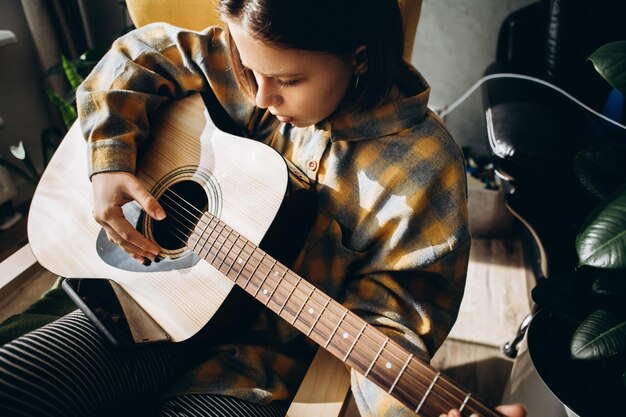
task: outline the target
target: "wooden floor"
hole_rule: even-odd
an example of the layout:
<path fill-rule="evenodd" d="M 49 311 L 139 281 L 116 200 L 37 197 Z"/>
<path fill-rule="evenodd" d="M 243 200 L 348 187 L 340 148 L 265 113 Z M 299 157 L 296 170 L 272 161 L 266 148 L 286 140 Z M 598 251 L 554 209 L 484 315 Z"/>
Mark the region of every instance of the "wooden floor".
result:
<path fill-rule="evenodd" d="M 494 406 L 498 404 L 504 390 L 513 362 L 501 353 L 500 347 L 515 336 L 521 321 L 531 312 L 530 293 L 532 281 L 528 272 L 524 266 L 522 245 L 519 239 L 496 240 L 484 239 L 473 239 L 465 295 L 460 309 L 459 316 L 449 336 L 432 360 L 432 365 L 462 385 L 489 405 Z"/>
<path fill-rule="evenodd" d="M 458 319 L 449 337 L 433 359 L 432 364 L 480 398 L 487 404 L 493 406 L 498 405 L 513 363 L 500 352 L 501 345 L 514 336 L 521 321 L 530 311 L 528 274 L 524 267 L 521 242 L 516 238 L 504 239 L 473 239 L 466 291 Z M 46 271 L 36 271 L 30 280 L 18 288 L 13 288 L 10 294 L 0 294 L 0 322 L 9 316 L 22 310 L 39 297 L 54 282 L 55 277 Z M 9 230 L 0 231 L 0 262 L 27 242 L 26 221 L 22 220 Z"/>

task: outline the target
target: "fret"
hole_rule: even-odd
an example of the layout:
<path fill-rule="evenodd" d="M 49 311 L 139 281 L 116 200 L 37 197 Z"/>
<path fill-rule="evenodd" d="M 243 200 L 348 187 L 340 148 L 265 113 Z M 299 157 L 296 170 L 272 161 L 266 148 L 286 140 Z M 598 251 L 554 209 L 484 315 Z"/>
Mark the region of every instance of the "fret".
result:
<path fill-rule="evenodd" d="M 272 291 L 266 303 L 264 304 L 268 305 L 278 287 L 279 287 L 281 282 L 287 274 L 288 270 L 287 267 L 286 269 L 285 267 L 283 272 L 277 281 L 275 286 Z"/>
<path fill-rule="evenodd" d="M 291 322 L 292 326 L 296 321 L 300 315 L 302 311 L 308 302 L 315 289 L 315 287 L 312 287 L 310 292 L 305 299 L 297 313 L 294 317 L 293 321 Z"/>
<path fill-rule="evenodd" d="M 429 394 L 430 394 L 436 383 L 441 374 L 441 372 L 437 372 L 437 373 L 434 378 L 420 402 L 415 410 L 415 413 L 419 413 L 419 412 L 421 408 L 424 404 Z"/>
<path fill-rule="evenodd" d="M 211 221 L 209 221 L 202 230 L 202 232 L 198 234 L 199 238 L 202 239 L 202 237 L 205 233 L 207 229 L 210 225 Z M 194 245 L 192 249 L 192 251 L 196 251 L 197 244 L 199 243 L 199 239 Z M 207 240 L 203 243 L 201 248 L 200 251 L 202 251 L 207 241 L 208 243 L 208 237 Z"/>
<path fill-rule="evenodd" d="M 470 393 L 468 393 L 460 407 L 459 406 L 459 411 L 462 412 L 467 403 L 470 398 L 472 394 Z"/>
<path fill-rule="evenodd" d="M 277 263 L 277 260 L 273 260 L 273 263 L 269 270 L 267 274 L 266 273 L 262 281 L 258 287 L 254 295 L 254 296 L 256 299 L 259 292 L 262 288 L 265 282 L 269 276 L 273 271 L 273 270 Z"/>
<path fill-rule="evenodd" d="M 366 378 L 373 367 L 376 361 L 380 356 L 385 347 L 390 340 L 389 337 L 386 337 L 385 341 L 383 343 L 377 353 L 374 359 L 370 365 L 364 375 Z"/>
<path fill-rule="evenodd" d="M 358 340 L 360 336 L 361 336 L 368 324 L 365 322 L 357 335 L 354 339 L 349 349 L 346 353 L 343 359 L 344 363 L 346 361 L 352 351 Z"/>
<path fill-rule="evenodd" d="M 232 269 L 235 263 L 239 263 L 243 265 L 246 262 L 239 262 L 237 261 L 241 260 L 240 255 L 244 248 L 247 244 L 247 241 L 244 241 L 243 244 L 233 259 L 233 260 L 227 270 L 224 274 L 228 276 L 228 275 Z M 233 242 L 233 246 L 238 242 L 242 241 L 242 237 L 237 237 L 234 243 Z M 229 250 L 226 256 L 226 258 L 229 252 L 230 254 L 230 251 Z"/>
<path fill-rule="evenodd" d="M 247 286 L 251 281 L 251 280 L 254 276 L 255 275 L 258 268 L 266 257 L 266 253 L 262 251 L 261 252 L 261 258 L 250 274 L 250 277 L 243 288 L 244 290 L 248 287 Z M 253 251 L 252 255 L 255 253 L 256 249 L 256 247 Z"/>
<path fill-rule="evenodd" d="M 330 343 L 331 340 L 334 335 L 339 327 L 341 323 L 344 319 L 348 313 L 348 311 L 349 310 L 345 309 L 343 314 L 339 321 L 338 320 L 337 324 L 330 335 L 324 346 L 324 348 L 327 348 Z"/>
<path fill-rule="evenodd" d="M 324 305 L 317 316 L 313 323 L 309 329 L 307 333 L 307 336 L 311 336 L 310 335 L 314 328 L 317 324 L 323 312 L 324 312 L 331 301 L 332 299 L 329 297 L 328 297 Z"/>
<path fill-rule="evenodd" d="M 298 275 L 296 284 L 294 284 L 292 289 L 290 291 L 277 313 L 279 315 L 281 314 L 284 308 L 289 300 L 291 296 L 294 292 L 295 291 L 297 286 L 300 282 L 301 280 L 301 276 L 300 278 Z"/>
<path fill-rule="evenodd" d="M 245 267 L 250 259 L 249 255 L 248 258 L 244 261 L 240 256 L 236 256 L 233 262 L 231 267 L 233 271 L 233 272 L 237 272 L 233 280 L 236 284 L 240 276 L 243 271 L 244 273 Z M 241 266 L 240 267 L 238 271 L 234 268 L 236 263 L 237 264 Z M 244 244 L 239 252 L 240 254 L 244 250 L 246 245 Z M 246 278 L 244 275 L 243 279 L 246 280 Z M 229 253 L 227 256 L 230 255 Z M 248 255 L 243 255 L 246 256 Z"/>
<path fill-rule="evenodd" d="M 202 245 L 200 249 L 197 253 L 201 253 L 204 249 L 205 245 L 208 243 L 211 238 L 212 233 L 216 230 L 210 225 L 212 224 L 213 218 L 211 218 L 202 231 L 203 232 L 199 235 L 200 241 L 206 232 L 206 231 L 210 226 L 212 227 L 211 231 L 208 236 L 206 240 L 202 243 Z M 195 244 L 193 250 L 195 251 Z M 196 242 L 196 246 L 197 244 L 199 242 Z M 213 243 L 211 244 L 214 244 L 214 240 Z"/>
<path fill-rule="evenodd" d="M 213 264 L 217 257 L 221 252 L 221 250 L 224 245 L 230 236 L 233 230 L 229 228 L 228 227 L 228 232 L 224 239 L 224 240 L 220 245 L 213 257 L 213 258 L 210 262 L 211 265 L 216 266 Z M 226 225 L 222 223 L 222 228 L 219 233 L 218 237 L 223 235 L 222 234 L 222 233 L 226 227 Z M 216 268 L 219 269 L 219 268 L 220 267 Z M 210 255 L 210 250 L 209 253 Z M 222 262 L 223 264 L 223 259 Z M 221 267 L 221 262 L 220 265 Z"/>
<path fill-rule="evenodd" d="M 397 376 L 393 383 L 388 391 L 388 393 L 391 393 L 392 392 L 403 373 L 411 360 L 413 358 L 413 354 L 409 354 L 409 355 L 403 366 Z"/>

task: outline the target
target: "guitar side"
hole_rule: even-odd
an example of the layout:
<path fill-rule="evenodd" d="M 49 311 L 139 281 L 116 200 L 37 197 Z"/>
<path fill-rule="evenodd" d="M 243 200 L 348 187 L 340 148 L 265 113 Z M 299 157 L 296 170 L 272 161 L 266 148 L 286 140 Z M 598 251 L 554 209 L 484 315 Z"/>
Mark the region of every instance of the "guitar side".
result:
<path fill-rule="evenodd" d="M 44 267 L 61 276 L 87 278 L 108 278 L 117 282 L 169 335 L 173 341 L 182 341 L 196 333 L 213 315 L 231 290 L 233 283 L 205 261 L 201 261 L 190 267 L 161 271 L 154 267 L 147 273 L 138 266 L 134 270 L 106 262 L 99 251 L 102 239 L 101 227 L 93 219 L 91 185 L 87 176 L 87 159 L 86 144 L 76 123 L 70 130 L 47 167 L 32 200 L 28 224 L 28 235 L 34 255 Z M 217 210 L 221 220 L 235 228 L 252 242 L 258 244 L 269 227 L 281 203 L 287 187 L 287 169 L 281 156 L 272 149 L 262 144 L 227 134 L 216 129 L 207 114 L 200 96 L 196 95 L 170 104 L 161 114 L 153 129 L 155 138 L 138 167 L 137 174 L 147 188 L 157 193 L 180 181 L 192 181 L 201 185 L 208 195 L 209 209 Z M 163 250 L 166 256 L 177 257 L 177 251 Z"/>

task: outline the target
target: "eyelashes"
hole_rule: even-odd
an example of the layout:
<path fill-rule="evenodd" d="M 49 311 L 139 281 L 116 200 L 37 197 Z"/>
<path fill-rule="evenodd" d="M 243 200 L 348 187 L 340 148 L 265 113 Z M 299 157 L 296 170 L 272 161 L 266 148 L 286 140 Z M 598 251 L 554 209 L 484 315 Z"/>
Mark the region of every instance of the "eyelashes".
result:
<path fill-rule="evenodd" d="M 289 87 L 295 85 L 299 82 L 299 80 L 281 81 L 283 80 L 277 79 L 277 83 L 282 87 Z"/>
<path fill-rule="evenodd" d="M 301 79 L 287 80 L 283 80 L 279 78 L 271 77 L 266 77 L 274 80 L 281 88 L 286 87 L 290 87 L 300 83 Z M 250 69 L 244 66 L 242 68 L 242 73 L 246 75 L 256 79 L 257 77 L 255 73 Z"/>

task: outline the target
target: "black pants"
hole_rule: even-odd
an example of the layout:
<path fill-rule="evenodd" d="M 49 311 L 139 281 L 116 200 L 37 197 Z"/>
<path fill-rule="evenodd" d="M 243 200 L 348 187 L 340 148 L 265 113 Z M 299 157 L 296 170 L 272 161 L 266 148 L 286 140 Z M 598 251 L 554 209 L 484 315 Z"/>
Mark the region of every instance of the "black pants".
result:
<path fill-rule="evenodd" d="M 191 357 L 184 344 L 165 344 L 126 350 L 120 350 L 110 347 L 96 329 L 80 311 L 76 311 L 60 319 L 0 347 L 0 416 L 153 416 L 220 416 L 281 417 L 286 414 L 288 403 L 277 401 L 265 406 L 256 405 L 231 397 L 212 395 L 184 395 L 162 400 L 162 394 L 176 377 L 190 365 L 187 358 Z"/>

